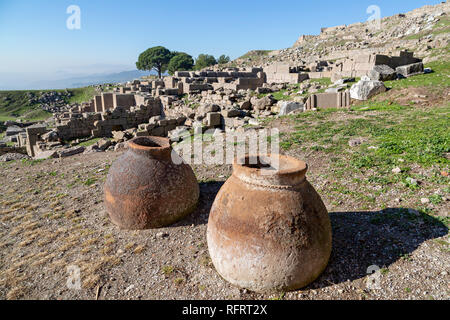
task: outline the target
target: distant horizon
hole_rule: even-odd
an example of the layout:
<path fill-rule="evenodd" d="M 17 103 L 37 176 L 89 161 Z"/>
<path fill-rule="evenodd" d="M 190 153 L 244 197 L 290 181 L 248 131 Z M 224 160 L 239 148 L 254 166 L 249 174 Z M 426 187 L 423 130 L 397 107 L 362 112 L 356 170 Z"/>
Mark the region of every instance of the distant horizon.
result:
<path fill-rule="evenodd" d="M 142 71 L 135 69 L 133 70 L 126 70 L 114 73 L 103 73 L 79 75 L 73 75 L 73 77 L 65 77 L 57 79 L 39 78 L 41 79 L 32 80 L 28 82 L 22 80 L 22 85 L 18 85 L 8 86 L 0 82 L 0 90 L 8 91 L 23 90 L 51 90 L 70 89 L 108 83 L 115 83 L 124 82 L 140 78 L 143 76 L 154 75 L 156 72 Z"/>
<path fill-rule="evenodd" d="M 128 71 L 136 71 L 135 63 L 139 54 L 149 47 L 161 45 L 171 50 L 185 52 L 196 58 L 200 53 L 213 54 L 216 58 L 223 54 L 230 56 L 232 60 L 252 50 L 277 50 L 291 47 L 302 34 L 318 35 L 321 28 L 367 21 L 368 17 L 367 8 L 374 4 L 380 6 L 382 18 L 428 5 L 435 5 L 442 1 L 412 0 L 408 1 L 364 0 L 347 4 L 345 0 L 338 3 L 331 0 L 311 1 L 280 1 L 276 3 L 267 0 L 242 2 L 231 0 L 225 3 L 211 3 L 205 0 L 199 0 L 192 2 L 174 1 L 170 3 L 153 3 L 142 0 L 135 0 L 132 4 L 113 1 L 62 0 L 57 2 L 50 0 L 33 1 L 29 0 L 0 0 L 0 42 L 4 48 L 0 53 L 0 59 L 8 63 L 0 63 L 0 90 L 12 90 L 41 82 L 43 87 L 52 81 L 105 74 L 112 74 Z M 72 5 L 76 5 L 80 12 L 73 11 Z M 316 8 L 328 8 L 321 11 Z"/>

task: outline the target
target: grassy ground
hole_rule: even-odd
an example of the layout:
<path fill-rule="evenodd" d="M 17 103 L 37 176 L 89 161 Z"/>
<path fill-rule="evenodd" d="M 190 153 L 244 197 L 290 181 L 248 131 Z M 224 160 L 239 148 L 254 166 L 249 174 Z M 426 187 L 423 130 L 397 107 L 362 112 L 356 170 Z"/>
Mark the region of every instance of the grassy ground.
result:
<path fill-rule="evenodd" d="M 15 120 L 13 119 L 21 118 L 25 120 L 41 118 L 45 119 L 49 117 L 50 113 L 41 110 L 37 104 L 30 104 L 29 99 L 27 95 L 30 92 L 38 92 L 36 91 L 0 91 L 0 121 Z"/>
<path fill-rule="evenodd" d="M 287 101 L 291 100 L 295 97 L 295 92 L 298 92 L 300 89 L 300 84 L 290 84 L 287 88 L 276 92 L 270 93 L 276 100 L 281 101 Z M 330 78 L 321 78 L 319 79 L 311 79 L 310 82 L 313 86 L 320 85 L 326 87 L 331 86 L 332 83 Z M 297 94 L 296 96 L 302 96 L 304 97 L 310 95 L 307 91 L 303 94 Z M 349 82 L 346 84 L 350 87 L 354 83 L 360 79 L 355 79 L 355 82 Z M 325 88 L 321 88 L 315 93 L 323 93 L 325 90 Z M 269 94 L 259 94 L 257 98 L 261 98 Z"/>
<path fill-rule="evenodd" d="M 430 68 L 434 71 L 429 74 L 424 74 L 415 76 L 405 79 L 390 81 L 385 82 L 386 87 L 395 89 L 399 88 L 416 87 L 432 87 L 436 89 L 444 89 L 450 86 L 450 61 L 436 61 L 430 63 L 425 66 Z"/>
<path fill-rule="evenodd" d="M 273 50 L 254 50 L 250 51 L 238 58 L 239 59 L 258 59 L 262 57 L 266 56 Z"/>
<path fill-rule="evenodd" d="M 93 87 L 84 87 L 82 88 L 71 89 L 69 90 L 72 94 L 72 96 L 68 101 L 68 103 L 80 103 L 88 101 L 93 98 L 96 94 L 95 88 Z"/>
<path fill-rule="evenodd" d="M 391 195 L 394 188 L 401 198 L 412 207 L 430 213 L 432 209 L 423 207 L 422 196 L 437 205 L 443 202 L 450 192 L 447 175 L 450 165 L 449 155 L 450 151 L 450 132 L 448 128 L 448 116 L 450 112 L 450 103 L 425 109 L 409 106 L 404 106 L 386 101 L 384 102 L 369 102 L 347 111 L 329 110 L 313 113 L 304 113 L 287 118 L 295 129 L 281 133 L 281 148 L 288 153 L 316 154 L 320 158 L 328 159 L 330 171 L 325 175 L 337 180 L 321 189 L 321 193 L 330 194 L 341 201 L 342 197 L 358 201 L 362 208 L 369 208 L 376 203 L 385 208 L 392 199 Z M 349 146 L 349 140 L 359 138 L 362 143 L 355 147 Z M 401 173 L 394 173 L 393 169 L 399 167 Z M 449 217 L 442 217 L 448 226 Z"/>
<path fill-rule="evenodd" d="M 94 138 L 87 141 L 83 142 L 82 142 L 78 145 L 80 146 L 87 147 L 93 145 L 98 142 L 101 138 Z"/>

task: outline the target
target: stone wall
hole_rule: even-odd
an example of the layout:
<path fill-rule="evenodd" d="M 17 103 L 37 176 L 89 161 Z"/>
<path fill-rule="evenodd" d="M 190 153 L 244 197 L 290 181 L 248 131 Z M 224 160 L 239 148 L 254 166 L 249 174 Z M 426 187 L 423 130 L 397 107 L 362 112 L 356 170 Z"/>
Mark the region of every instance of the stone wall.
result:
<path fill-rule="evenodd" d="M 114 94 L 113 97 L 113 108 L 121 107 L 123 108 L 128 109 L 133 106 L 137 106 L 135 94 Z"/>
<path fill-rule="evenodd" d="M 220 89 L 243 90 L 251 89 L 252 90 L 262 86 L 266 81 L 262 68 L 247 68 L 241 69 L 233 68 L 229 68 L 224 71 L 179 71 L 175 72 L 174 77 L 166 77 L 164 81 L 166 88 L 172 88 L 182 90 L 179 94 L 195 93 L 213 89 L 216 90 Z"/>
<path fill-rule="evenodd" d="M 138 101 L 142 103 L 145 98 L 142 93 L 136 94 L 138 93 L 102 93 L 102 94 L 94 97 L 93 102 L 93 112 L 104 112 L 113 109 L 117 107 L 123 107 L 128 109 L 133 106 L 136 106 Z"/>
<path fill-rule="evenodd" d="M 94 137 L 110 136 L 113 131 L 120 131 L 137 127 L 139 124 L 147 122 L 150 118 L 161 114 L 161 99 L 151 97 L 146 99 L 145 104 L 134 107 L 117 107 L 113 109 L 109 109 L 101 113 L 67 114 L 56 120 L 56 130 L 60 138 L 64 140 L 69 140 L 81 137 L 96 136 Z"/>
<path fill-rule="evenodd" d="M 174 130 L 178 127 L 183 126 L 185 123 L 187 118 L 183 116 L 176 117 L 172 118 L 162 119 L 158 116 L 150 118 L 149 123 L 140 124 L 138 128 L 139 130 L 136 136 L 156 136 L 167 137 L 170 131 Z"/>
<path fill-rule="evenodd" d="M 37 143 L 40 139 L 40 136 L 46 133 L 47 131 L 46 126 L 44 125 L 34 125 L 27 128 L 26 129 L 26 148 L 27 152 L 30 157 L 34 157 L 36 155 L 37 151 Z"/>
<path fill-rule="evenodd" d="M 275 63 L 263 69 L 266 76 L 266 82 L 271 83 L 285 83 L 296 84 L 308 79 L 309 79 L 309 75 L 305 73 L 301 73 L 300 68 L 296 67 L 292 67 L 287 64 L 283 63 Z"/>
<path fill-rule="evenodd" d="M 387 65 L 395 70 L 398 67 L 423 61 L 422 60 L 414 57 L 412 52 L 401 51 L 399 56 L 392 56 L 377 54 L 364 54 L 356 55 L 336 64 L 331 75 L 332 81 L 335 81 L 347 77 L 361 77 L 369 74 L 375 65 Z"/>

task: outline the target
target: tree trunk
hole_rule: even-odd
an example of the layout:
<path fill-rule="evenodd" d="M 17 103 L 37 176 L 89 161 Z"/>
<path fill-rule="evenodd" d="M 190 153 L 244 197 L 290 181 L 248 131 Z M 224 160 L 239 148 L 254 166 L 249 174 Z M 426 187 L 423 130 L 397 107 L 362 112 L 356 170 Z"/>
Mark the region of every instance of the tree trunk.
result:
<path fill-rule="evenodd" d="M 162 69 L 162 65 L 157 65 L 158 78 L 161 79 Z"/>

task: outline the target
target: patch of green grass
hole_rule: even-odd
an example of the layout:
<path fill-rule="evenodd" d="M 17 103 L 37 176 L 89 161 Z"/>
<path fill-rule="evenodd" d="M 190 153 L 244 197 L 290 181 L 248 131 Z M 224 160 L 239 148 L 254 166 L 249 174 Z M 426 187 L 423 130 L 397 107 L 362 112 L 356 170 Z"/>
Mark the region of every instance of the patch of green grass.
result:
<path fill-rule="evenodd" d="M 389 88 L 395 88 L 418 87 L 435 87 L 436 89 L 443 88 L 448 88 L 450 85 L 450 61 L 437 61 L 429 63 L 425 67 L 431 68 L 434 72 L 427 74 L 423 74 L 414 76 L 404 79 L 388 81 L 384 82 L 385 86 Z"/>
<path fill-rule="evenodd" d="M 436 194 L 432 195 L 428 197 L 429 199 L 432 204 L 437 205 L 441 203 L 442 201 L 442 197 L 439 195 Z"/>
<path fill-rule="evenodd" d="M 369 101 L 362 104 L 356 105 L 351 107 L 351 110 L 356 111 L 389 111 L 402 110 L 411 109 L 411 107 L 404 106 L 388 101 Z"/>
<path fill-rule="evenodd" d="M 174 279 L 175 286 L 176 285 L 180 285 L 185 282 L 186 279 L 182 278 L 178 278 Z"/>
<path fill-rule="evenodd" d="M 63 92 L 67 91 L 64 89 L 60 90 L 22 90 L 0 91 L 0 122 L 11 120 L 21 119 L 25 121 L 42 121 L 48 119 L 53 115 L 49 112 L 45 111 L 41 108 L 39 103 L 30 103 L 30 96 L 38 96 L 43 92 L 55 91 L 58 92 Z M 77 88 L 68 90 L 73 96 L 65 100 L 66 103 L 77 103 L 86 102 L 93 98 L 96 92 L 94 87 L 86 87 L 82 88 Z"/>
<path fill-rule="evenodd" d="M 381 274 L 384 275 L 385 275 L 389 273 L 389 269 L 385 268 L 382 268 L 380 271 Z"/>
<path fill-rule="evenodd" d="M 67 102 L 70 104 L 75 103 L 79 103 L 86 102 L 90 100 L 97 94 L 95 88 L 93 87 L 82 87 L 84 88 L 79 88 L 71 89 L 68 91 L 72 93 L 72 97 L 69 98 Z"/>
<path fill-rule="evenodd" d="M 279 300 L 281 300 L 279 301 L 284 300 L 286 293 L 284 292 L 280 293 L 279 295 L 272 298 L 269 300 L 273 300 L 275 301 Z"/>
<path fill-rule="evenodd" d="M 331 78 L 321 78 L 317 79 L 312 79 L 311 82 L 313 84 L 325 86 L 328 86 L 332 84 Z"/>
<path fill-rule="evenodd" d="M 289 91 L 285 90 L 279 90 L 281 91 L 271 93 L 272 96 L 278 101 L 290 100 L 293 98 L 289 95 L 285 95 L 285 93 Z"/>
<path fill-rule="evenodd" d="M 239 59 L 244 59 L 242 60 L 251 59 L 257 59 L 262 57 L 266 57 L 272 50 L 253 50 L 251 51 L 250 51 L 238 58 Z"/>
<path fill-rule="evenodd" d="M 45 160 L 40 159 L 38 160 L 25 159 L 23 159 L 21 160 L 22 164 L 30 166 L 33 166 L 40 163 Z"/>
<path fill-rule="evenodd" d="M 29 95 L 37 95 L 41 91 L 29 90 L 30 91 L 22 90 L 16 91 L 0 91 L 0 121 L 14 120 L 19 118 L 26 121 L 37 121 L 44 120 L 50 117 L 51 113 L 48 112 L 41 109 L 39 104 L 34 103 L 30 103 Z"/>
<path fill-rule="evenodd" d="M 169 276 L 170 275 L 174 272 L 175 268 L 174 267 L 169 265 L 170 266 L 163 266 L 162 268 L 162 272 L 165 276 Z"/>
<path fill-rule="evenodd" d="M 90 186 L 96 183 L 97 181 L 97 179 L 93 178 L 88 178 L 85 182 L 84 180 L 84 185 L 89 186 Z"/>
<path fill-rule="evenodd" d="M 365 131 L 369 130 L 378 149 L 371 152 L 360 152 L 355 157 L 366 157 L 370 166 L 375 166 L 385 164 L 387 159 L 393 160 L 401 156 L 405 161 L 420 164 L 426 166 L 430 166 L 434 164 L 449 164 L 450 162 L 443 154 L 450 152 L 450 132 L 448 129 L 448 117 L 445 115 L 450 111 L 450 107 L 444 107 L 425 112 L 421 111 L 411 112 L 411 116 L 406 115 L 404 120 L 390 127 L 384 127 L 382 123 L 369 123 Z M 433 132 L 432 136 L 429 132 Z"/>
<path fill-rule="evenodd" d="M 79 143 L 81 144 L 77 144 L 80 146 L 87 147 L 93 145 L 98 142 L 98 141 L 102 139 L 100 138 L 94 138 L 89 140 Z"/>
<path fill-rule="evenodd" d="M 448 128 L 448 114 L 450 110 L 450 104 L 446 106 L 437 106 L 433 109 L 422 110 L 409 107 L 402 107 L 394 104 L 374 103 L 372 106 L 378 113 L 364 116 L 366 111 L 335 111 L 307 112 L 288 117 L 296 124 L 294 132 L 284 132 L 280 134 L 280 146 L 284 151 L 298 146 L 305 152 L 311 152 L 326 153 L 346 159 L 345 170 L 371 170 L 375 168 L 380 174 L 376 177 L 368 177 L 367 183 L 374 183 L 384 186 L 392 184 L 399 184 L 413 191 L 421 187 L 411 184 L 408 173 L 412 164 L 428 167 L 435 165 L 444 168 L 450 164 L 450 160 L 445 155 L 450 152 L 450 132 Z M 364 137 L 366 141 L 358 147 L 349 147 L 348 142 L 353 137 Z M 362 116 L 347 119 L 338 121 L 334 120 L 336 112 Z M 425 179 L 418 177 L 422 180 L 440 184 L 446 181 L 441 177 Z M 397 166 L 401 166 L 402 174 L 395 175 L 390 171 Z M 338 176 L 339 172 L 333 173 Z"/>

